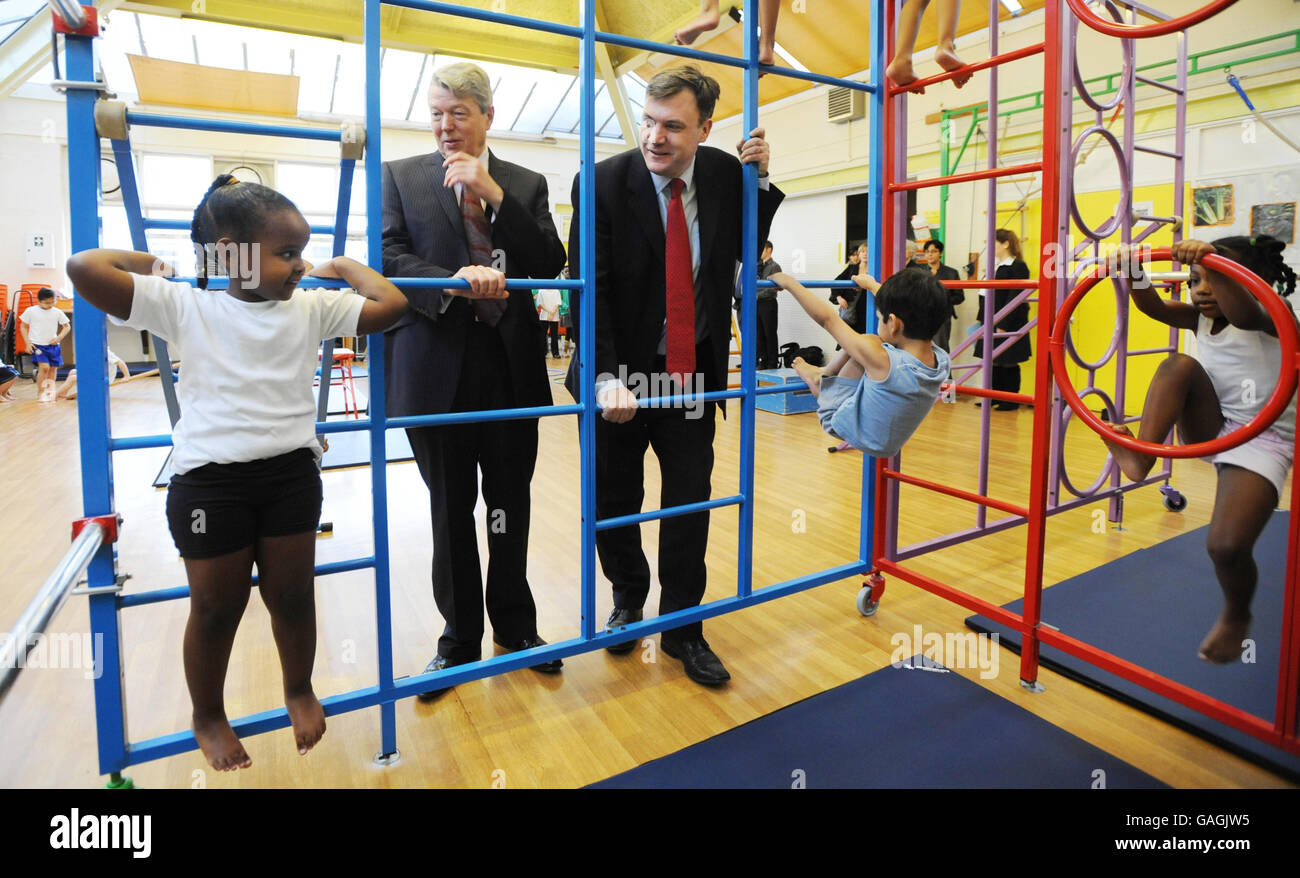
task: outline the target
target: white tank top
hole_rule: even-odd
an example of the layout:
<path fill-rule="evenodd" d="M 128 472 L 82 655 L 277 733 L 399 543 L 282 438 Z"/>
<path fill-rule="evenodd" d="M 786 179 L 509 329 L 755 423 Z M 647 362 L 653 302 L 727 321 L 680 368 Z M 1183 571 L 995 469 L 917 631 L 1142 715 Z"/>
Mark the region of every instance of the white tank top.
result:
<path fill-rule="evenodd" d="M 1249 422 L 1264 406 L 1277 384 L 1280 370 L 1281 348 L 1278 338 L 1261 331 L 1244 330 L 1229 324 L 1218 333 L 1211 334 L 1213 320 L 1199 314 L 1196 333 L 1197 351 L 1195 357 L 1209 375 L 1219 400 L 1223 417 L 1243 423 Z M 1289 406 L 1271 427 L 1288 441 L 1294 441 L 1296 416 L 1296 397 L 1293 393 Z"/>

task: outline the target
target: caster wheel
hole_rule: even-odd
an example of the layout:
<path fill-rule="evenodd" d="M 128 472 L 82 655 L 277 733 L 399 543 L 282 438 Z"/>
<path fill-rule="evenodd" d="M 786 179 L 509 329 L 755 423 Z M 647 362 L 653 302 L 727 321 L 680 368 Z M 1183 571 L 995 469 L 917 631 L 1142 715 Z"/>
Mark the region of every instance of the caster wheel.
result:
<path fill-rule="evenodd" d="M 859 592 L 857 597 L 856 604 L 858 610 L 861 615 L 865 617 L 873 616 L 877 611 L 879 600 L 873 600 L 873 588 L 869 585 L 865 585 Z"/>
<path fill-rule="evenodd" d="M 1169 511 L 1176 512 L 1181 512 L 1187 507 L 1187 498 L 1179 492 L 1172 492 L 1174 493 L 1164 495 L 1163 500 L 1165 506 Z"/>

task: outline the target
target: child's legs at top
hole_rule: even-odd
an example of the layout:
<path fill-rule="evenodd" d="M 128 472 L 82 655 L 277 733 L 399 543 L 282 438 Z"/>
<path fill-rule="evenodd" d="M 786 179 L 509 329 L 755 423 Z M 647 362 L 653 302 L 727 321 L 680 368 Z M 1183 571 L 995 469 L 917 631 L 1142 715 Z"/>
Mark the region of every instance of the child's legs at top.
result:
<path fill-rule="evenodd" d="M 1278 492 L 1273 482 L 1258 473 L 1230 464 L 1220 464 L 1214 509 L 1207 537 L 1207 548 L 1224 596 L 1224 610 L 1198 649 L 1202 658 L 1219 663 L 1234 661 L 1240 656 L 1251 618 L 1250 606 L 1259 576 L 1252 552 L 1256 542 L 1278 503 Z"/>
<path fill-rule="evenodd" d="M 912 57 L 921 19 L 930 0 L 906 0 L 899 12 L 897 34 L 895 44 L 895 54 L 886 71 L 889 78 L 900 85 L 905 85 L 916 79 L 912 66 Z"/>
<path fill-rule="evenodd" d="M 1177 425 L 1180 439 L 1184 444 L 1208 441 L 1217 436 L 1224 423 L 1219 401 L 1210 378 L 1197 360 L 1184 354 L 1174 354 L 1161 363 L 1152 380 L 1144 405 L 1138 438 L 1146 442 L 1163 443 L 1173 427 Z M 1122 472 L 1133 481 L 1144 479 L 1156 462 L 1155 457 L 1107 443 Z M 1132 435 L 1126 427 L 1117 426 L 1115 432 Z"/>
<path fill-rule="evenodd" d="M 775 31 L 780 8 L 780 0 L 760 0 L 759 19 L 760 28 L 759 45 L 759 62 L 765 64 L 774 64 Z"/>
<path fill-rule="evenodd" d="M 186 678 L 193 706 L 193 726 L 200 748 L 215 769 L 226 770 L 248 766 L 251 761 L 229 725 L 224 706 L 224 684 L 234 637 L 249 598 L 254 549 L 249 546 L 214 558 L 184 559 L 190 590 L 190 610 L 185 632 L 183 653 Z"/>
<path fill-rule="evenodd" d="M 714 29 L 718 26 L 720 18 L 719 11 L 719 0 L 701 0 L 699 15 L 684 27 L 675 33 L 675 40 L 678 44 L 687 45 L 693 43 L 700 34 Z"/>

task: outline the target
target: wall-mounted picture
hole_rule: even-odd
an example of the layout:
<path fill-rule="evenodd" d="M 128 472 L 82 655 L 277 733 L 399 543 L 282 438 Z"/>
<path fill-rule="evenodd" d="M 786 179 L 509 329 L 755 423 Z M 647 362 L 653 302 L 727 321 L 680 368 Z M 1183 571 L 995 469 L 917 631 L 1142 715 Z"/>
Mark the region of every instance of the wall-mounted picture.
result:
<path fill-rule="evenodd" d="M 1269 235 L 1288 244 L 1295 243 L 1296 202 L 1284 202 L 1255 205 L 1251 208 L 1251 236 Z"/>
<path fill-rule="evenodd" d="M 1193 189 L 1193 226 L 1215 226 L 1232 224 L 1234 217 L 1233 184 L 1220 185 Z"/>

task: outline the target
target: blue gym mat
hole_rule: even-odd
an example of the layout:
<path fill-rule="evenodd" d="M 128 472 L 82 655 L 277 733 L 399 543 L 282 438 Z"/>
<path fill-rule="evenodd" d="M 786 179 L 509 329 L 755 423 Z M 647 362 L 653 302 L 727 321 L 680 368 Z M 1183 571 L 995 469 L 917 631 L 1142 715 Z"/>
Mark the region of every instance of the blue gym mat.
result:
<path fill-rule="evenodd" d="M 1092 788 L 1100 782 L 1107 788 L 1166 788 L 1163 783 L 982 687 L 917 656 L 907 664 L 925 664 L 927 668 L 888 667 L 596 784 L 592 788 L 832 788 Z"/>
<path fill-rule="evenodd" d="M 1198 659 L 1196 649 L 1222 609 L 1222 594 L 1205 548 L 1206 526 L 1151 547 L 1138 551 L 1043 590 L 1042 620 L 1067 634 L 1269 721 L 1274 717 L 1281 634 L 1281 619 L 1289 514 L 1276 511 L 1254 549 L 1260 577 L 1252 607 L 1254 622 L 1250 633 L 1256 644 L 1255 662 L 1217 665 Z M 1039 648 L 1043 665 L 1157 716 L 1277 772 L 1300 780 L 1300 758 L 1049 646 Z M 1019 653 L 1020 634 L 978 614 L 965 621 L 976 632 L 999 634 L 1001 644 Z M 1006 609 L 1020 614 L 1023 600 L 1004 605 Z"/>

